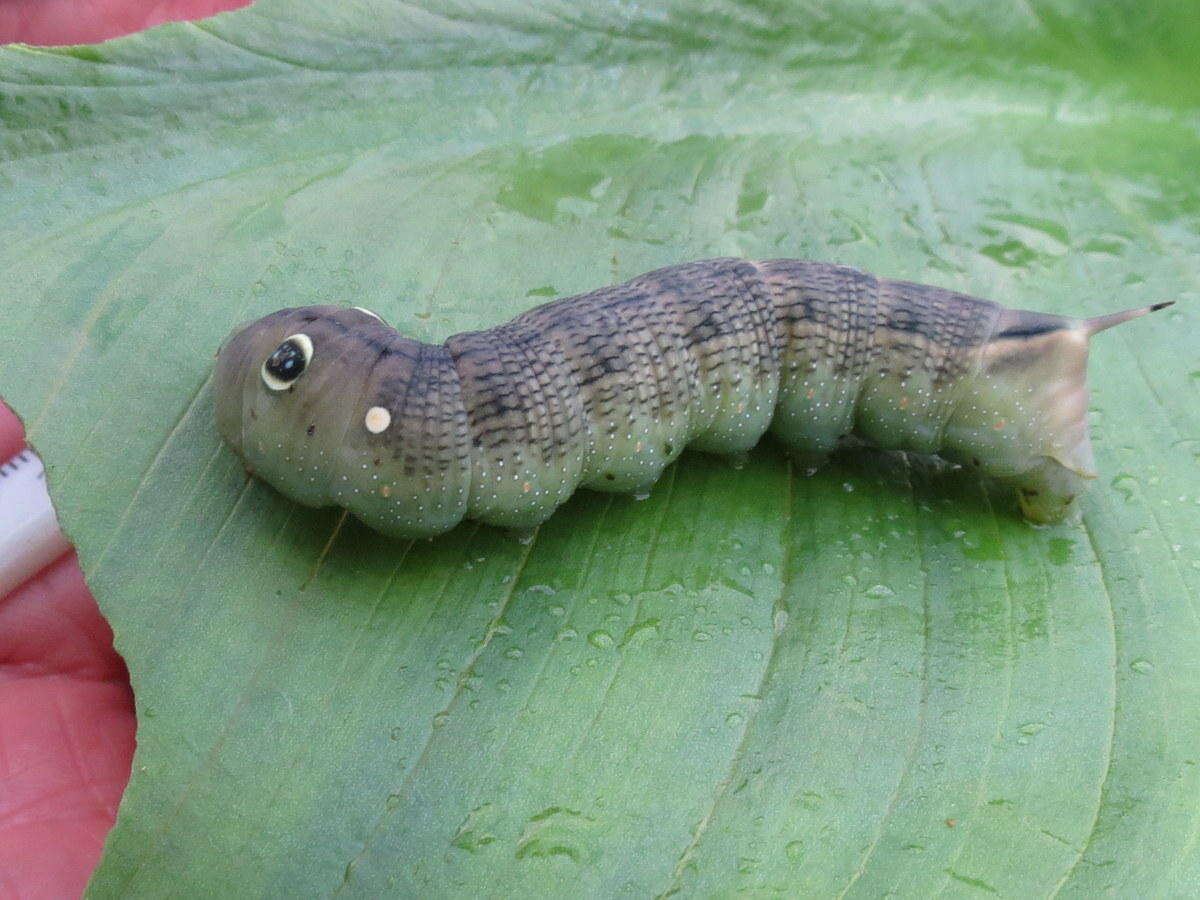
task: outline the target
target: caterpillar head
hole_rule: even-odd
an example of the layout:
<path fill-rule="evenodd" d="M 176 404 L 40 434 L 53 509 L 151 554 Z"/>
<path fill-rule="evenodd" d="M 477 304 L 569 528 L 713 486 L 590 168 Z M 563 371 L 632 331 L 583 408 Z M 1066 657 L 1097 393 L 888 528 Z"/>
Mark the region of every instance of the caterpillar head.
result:
<path fill-rule="evenodd" d="M 363 425 L 364 413 L 357 408 L 373 361 L 392 333 L 375 314 L 360 309 L 322 306 L 282 310 L 237 328 L 219 350 L 215 370 L 215 411 L 218 430 L 251 471 L 291 498 L 312 505 L 326 505 L 335 499 L 330 483 L 338 467 L 344 437 L 355 415 Z"/>
<path fill-rule="evenodd" d="M 1096 476 L 1087 418 L 1089 395 L 1086 379 L 1089 338 L 1095 333 L 1170 304 L 1159 305 L 1086 320 L 1081 320 L 1022 310 L 1003 310 L 990 340 L 981 347 L 978 370 L 947 428 L 947 442 L 959 459 L 969 455 L 985 472 L 1015 487 L 1024 517 L 1038 524 L 1060 522 L 1077 507 L 1077 499 Z"/>

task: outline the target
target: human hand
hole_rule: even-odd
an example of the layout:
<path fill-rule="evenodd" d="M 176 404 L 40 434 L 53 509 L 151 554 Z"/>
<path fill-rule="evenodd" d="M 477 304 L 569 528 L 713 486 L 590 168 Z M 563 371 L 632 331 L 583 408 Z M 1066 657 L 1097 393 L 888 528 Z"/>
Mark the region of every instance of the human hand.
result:
<path fill-rule="evenodd" d="M 249 4 L 250 0 L 4 0 L 0 5 L 0 43 L 19 42 L 40 45 L 64 45 L 96 42 L 137 31 L 169 21 L 199 19 Z"/>
<path fill-rule="evenodd" d="M 0 895 L 23 897 L 78 897 L 95 865 L 129 774 L 135 731 L 133 699 L 124 665 L 112 646 L 112 634 L 85 585 L 74 552 L 69 551 L 0 601 Z M 24 439 L 19 420 L 0 402 L 0 463 L 22 450 Z"/>

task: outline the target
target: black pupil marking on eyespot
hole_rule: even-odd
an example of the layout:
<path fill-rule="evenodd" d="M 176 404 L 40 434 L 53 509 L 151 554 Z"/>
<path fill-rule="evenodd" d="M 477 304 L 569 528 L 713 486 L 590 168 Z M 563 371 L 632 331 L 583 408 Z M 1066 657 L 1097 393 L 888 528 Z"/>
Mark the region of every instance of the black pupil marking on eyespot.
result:
<path fill-rule="evenodd" d="M 280 345 L 267 361 L 265 365 L 266 371 L 279 380 L 285 382 L 293 381 L 303 373 L 306 363 L 304 351 L 297 343 L 291 340 L 287 340 Z"/>

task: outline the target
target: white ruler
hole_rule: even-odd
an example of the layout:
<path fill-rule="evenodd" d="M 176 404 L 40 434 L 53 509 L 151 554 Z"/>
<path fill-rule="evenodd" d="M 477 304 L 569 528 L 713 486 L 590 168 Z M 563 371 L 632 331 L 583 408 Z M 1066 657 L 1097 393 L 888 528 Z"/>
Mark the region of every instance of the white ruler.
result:
<path fill-rule="evenodd" d="M 0 466 L 0 599 L 66 551 L 70 546 L 61 532 L 46 488 L 44 468 L 40 459 L 31 450 L 25 450 Z"/>

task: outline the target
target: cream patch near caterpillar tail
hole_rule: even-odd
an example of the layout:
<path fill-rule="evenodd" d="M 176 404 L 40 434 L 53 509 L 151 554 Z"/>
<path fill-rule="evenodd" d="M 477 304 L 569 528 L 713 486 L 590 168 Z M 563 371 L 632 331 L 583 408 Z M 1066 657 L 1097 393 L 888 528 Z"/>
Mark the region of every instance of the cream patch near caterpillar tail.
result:
<path fill-rule="evenodd" d="M 666 267 L 620 284 L 545 304 L 493 329 L 456 335 L 437 346 L 406 339 L 368 310 L 327 306 L 281 310 L 234 331 L 218 355 L 215 378 L 217 429 L 256 475 L 301 504 L 344 506 L 373 528 L 398 537 L 435 536 L 467 518 L 510 527 L 529 527 L 543 521 L 579 487 L 634 493 L 647 490 L 685 446 L 721 453 L 744 453 L 769 430 L 805 461 L 822 458 L 847 436 L 880 448 L 939 455 L 974 467 L 1015 487 L 1024 516 L 1036 522 L 1060 521 L 1095 473 L 1087 427 L 1086 361 L 1089 336 L 1169 304 L 1081 320 L 1015 309 L 941 288 L 879 278 L 844 266 L 790 259 L 751 261 L 725 257 Z"/>

